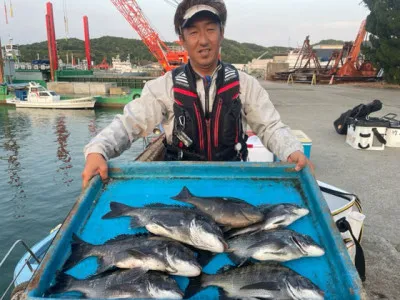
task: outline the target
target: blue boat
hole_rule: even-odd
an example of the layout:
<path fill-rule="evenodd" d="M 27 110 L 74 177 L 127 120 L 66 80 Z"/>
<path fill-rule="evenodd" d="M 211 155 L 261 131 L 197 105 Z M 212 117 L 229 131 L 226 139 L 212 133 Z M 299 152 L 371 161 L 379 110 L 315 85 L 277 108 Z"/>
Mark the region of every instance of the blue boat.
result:
<path fill-rule="evenodd" d="M 185 184 L 193 193 L 203 196 L 234 196 L 245 200 L 254 205 L 288 202 L 306 206 L 310 211 L 309 215 L 293 224 L 289 228 L 301 233 L 309 235 L 326 250 L 326 255 L 316 258 L 307 258 L 284 263 L 285 265 L 311 280 L 325 292 L 325 299 L 362 299 L 363 291 L 361 281 L 333 220 L 331 214 L 318 185 L 308 169 L 298 172 L 294 172 L 294 165 L 284 164 L 250 163 L 183 163 L 147 162 L 158 160 L 162 155 L 158 147 L 151 147 L 138 158 L 139 162 L 128 164 L 110 164 L 110 182 L 104 187 L 99 177 L 94 178 L 75 204 L 60 229 L 41 243 L 42 249 L 51 246 L 33 276 L 27 272 L 20 282 L 29 277 L 29 283 L 24 293 L 25 299 L 44 299 L 43 295 L 54 282 L 57 272 L 62 269 L 63 264 L 70 254 L 70 247 L 73 232 L 88 242 L 95 244 L 100 244 L 120 234 L 135 234 L 138 230 L 129 228 L 129 218 L 123 218 L 116 220 L 101 220 L 102 216 L 109 211 L 109 203 L 114 200 L 133 206 L 141 206 L 152 203 L 177 204 L 169 198 L 178 193 Z M 67 272 L 77 278 L 85 278 L 95 272 L 97 266 L 96 259 L 89 258 Z M 222 267 L 232 263 L 226 254 L 219 254 L 202 270 L 206 273 L 213 274 Z M 218 299 L 218 289 L 208 287 L 192 299 Z M 177 282 L 183 291 L 188 283 L 188 278 L 176 277 Z M 159 144 L 161 139 L 154 141 L 153 146 Z"/>

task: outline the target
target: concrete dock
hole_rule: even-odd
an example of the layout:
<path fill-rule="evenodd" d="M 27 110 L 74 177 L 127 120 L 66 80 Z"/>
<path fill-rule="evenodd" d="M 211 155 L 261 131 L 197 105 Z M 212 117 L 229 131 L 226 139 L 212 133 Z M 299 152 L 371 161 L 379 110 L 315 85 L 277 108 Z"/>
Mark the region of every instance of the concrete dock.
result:
<path fill-rule="evenodd" d="M 262 81 L 263 85 L 269 93 L 272 101 L 281 115 L 283 121 L 293 129 L 299 129 L 305 132 L 313 141 L 311 159 L 316 167 L 316 175 L 317 179 L 356 194 L 361 199 L 366 219 L 362 244 L 365 252 L 367 277 L 365 288 L 370 299 L 400 299 L 400 236 L 399 232 L 400 224 L 400 148 L 387 148 L 383 151 L 366 151 L 353 149 L 345 143 L 345 137 L 336 133 L 333 126 L 333 121 L 339 117 L 341 113 L 361 103 L 368 103 L 375 99 L 381 100 L 384 105 L 383 109 L 372 115 L 381 117 L 387 113 L 396 113 L 400 118 L 400 89 L 377 89 L 344 85 L 322 86 L 313 86 L 306 84 L 289 85 L 282 83 Z"/>

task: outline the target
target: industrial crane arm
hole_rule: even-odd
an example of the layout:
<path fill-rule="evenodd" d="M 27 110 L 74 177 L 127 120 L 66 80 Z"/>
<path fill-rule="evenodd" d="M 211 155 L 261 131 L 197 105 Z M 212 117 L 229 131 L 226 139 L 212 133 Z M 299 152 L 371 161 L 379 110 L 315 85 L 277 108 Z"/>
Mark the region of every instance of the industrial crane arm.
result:
<path fill-rule="evenodd" d="M 162 66 L 164 70 L 168 71 L 180 64 L 187 62 L 187 54 L 183 51 L 173 51 L 161 40 L 157 32 L 151 27 L 149 22 L 144 15 L 141 9 L 135 0 L 111 0 L 111 1 L 138 34 L 144 43 Z"/>

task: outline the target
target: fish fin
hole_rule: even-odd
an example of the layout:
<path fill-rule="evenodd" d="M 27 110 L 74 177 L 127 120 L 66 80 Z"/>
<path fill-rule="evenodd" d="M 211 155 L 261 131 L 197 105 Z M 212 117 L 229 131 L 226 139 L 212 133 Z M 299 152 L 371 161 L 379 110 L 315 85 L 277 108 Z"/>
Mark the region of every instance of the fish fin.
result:
<path fill-rule="evenodd" d="M 106 214 L 102 216 L 102 219 L 108 219 L 117 218 L 122 216 L 126 216 L 128 211 L 131 211 L 135 209 L 136 208 L 120 203 L 116 202 L 112 202 L 111 201 L 110 206 L 111 211 Z"/>
<path fill-rule="evenodd" d="M 130 223 L 130 228 L 134 228 L 143 227 L 143 223 L 141 222 L 140 218 L 135 216 L 131 216 Z"/>
<path fill-rule="evenodd" d="M 95 274 L 93 275 L 98 275 L 106 272 L 109 271 L 114 268 L 114 267 L 107 264 L 105 262 L 102 258 L 98 258 L 98 267 Z"/>
<path fill-rule="evenodd" d="M 237 229 L 233 229 L 225 233 L 224 231 L 224 237 L 227 239 L 231 239 L 238 236 L 246 234 L 250 234 L 249 235 L 262 231 L 262 229 L 260 228 L 255 229 L 257 228 L 244 227 L 244 228 Z M 257 223 L 253 225 L 250 226 L 252 226 L 258 225 Z"/>
<path fill-rule="evenodd" d="M 55 281 L 57 282 L 52 286 L 47 289 L 46 294 L 47 295 L 58 294 L 68 292 L 71 285 L 76 279 L 70 275 L 60 272 L 56 277 Z"/>
<path fill-rule="evenodd" d="M 279 286 L 279 283 L 275 281 L 270 281 L 272 282 L 259 282 L 245 286 L 241 287 L 240 290 L 265 290 L 266 292 L 267 293 L 269 291 L 277 291 L 281 290 Z M 269 294 L 265 295 L 267 296 Z M 272 294 L 271 297 L 273 296 Z"/>
<path fill-rule="evenodd" d="M 104 243 L 105 245 L 108 244 L 116 243 L 122 241 L 129 239 L 132 239 L 133 242 L 133 239 L 142 235 L 142 234 L 133 235 L 127 234 L 122 234 L 124 235 L 119 235 L 113 238 L 108 240 Z M 144 233 L 143 235 L 145 235 Z"/>
<path fill-rule="evenodd" d="M 185 288 L 184 299 L 188 299 L 190 298 L 199 292 L 200 292 L 203 287 L 202 286 L 202 275 L 195 277 L 190 277 L 189 279 L 189 283 L 186 289 Z"/>
<path fill-rule="evenodd" d="M 171 229 L 170 229 L 167 227 L 161 222 L 153 221 L 153 223 L 162 228 L 170 233 L 172 233 Z"/>
<path fill-rule="evenodd" d="M 180 207 L 182 206 L 175 205 L 171 205 L 163 203 L 148 203 L 150 204 L 145 204 L 144 207 L 149 208 L 169 208 Z"/>
<path fill-rule="evenodd" d="M 238 256 L 233 253 L 228 253 L 228 256 L 232 262 L 236 265 L 240 266 L 244 264 L 246 262 L 247 258 L 245 258 Z"/>
<path fill-rule="evenodd" d="M 133 249 L 129 249 L 125 252 L 128 254 L 131 256 L 132 256 L 138 259 L 143 259 L 147 257 L 147 255 L 140 251 Z"/>
<path fill-rule="evenodd" d="M 180 201 L 185 202 L 189 199 L 194 197 L 194 196 L 189 190 L 186 186 L 184 186 L 179 194 L 170 198 L 172 199 Z"/>
<path fill-rule="evenodd" d="M 72 234 L 71 253 L 71 254 L 64 264 L 62 270 L 64 271 L 69 269 L 76 265 L 83 260 L 88 257 L 93 256 L 90 254 L 90 250 L 96 246 L 91 244 L 90 244 L 84 241 L 80 238 L 74 233 Z"/>
<path fill-rule="evenodd" d="M 235 300 L 239 298 L 233 298 L 228 296 L 224 289 L 220 287 L 218 287 L 217 290 L 218 290 L 219 300 Z"/>

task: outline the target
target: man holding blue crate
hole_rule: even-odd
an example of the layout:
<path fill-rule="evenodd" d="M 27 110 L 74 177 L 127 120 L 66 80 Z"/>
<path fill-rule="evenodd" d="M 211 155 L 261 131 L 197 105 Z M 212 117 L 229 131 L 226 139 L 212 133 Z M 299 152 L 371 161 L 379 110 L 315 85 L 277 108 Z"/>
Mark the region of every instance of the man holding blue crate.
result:
<path fill-rule="evenodd" d="M 98 173 L 104 181 L 108 178 L 107 160 L 118 156 L 130 147 L 133 142 L 139 138 L 149 135 L 158 124 L 162 124 L 166 135 L 166 161 L 246 161 L 248 153 L 245 133 L 248 124 L 265 146 L 281 160 L 297 164 L 295 170 L 299 171 L 308 165 L 313 169 L 311 162 L 304 156 L 302 146 L 292 134 L 289 127 L 282 123 L 280 116 L 271 102 L 268 94 L 256 79 L 219 60 L 219 55 L 227 18 L 227 10 L 223 0 L 182 0 L 176 11 L 174 21 L 175 29 L 190 58 L 189 63 L 165 74 L 157 79 L 147 82 L 140 97 L 126 105 L 123 114 L 116 117 L 113 122 L 96 136 L 85 148 L 86 164 L 82 174 L 84 188 L 90 179 Z"/>

